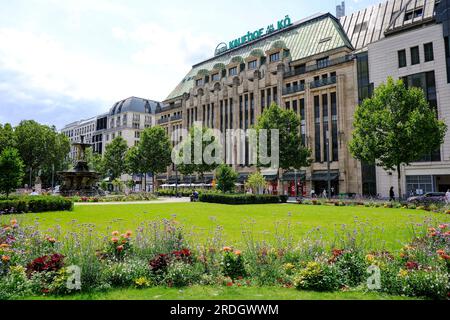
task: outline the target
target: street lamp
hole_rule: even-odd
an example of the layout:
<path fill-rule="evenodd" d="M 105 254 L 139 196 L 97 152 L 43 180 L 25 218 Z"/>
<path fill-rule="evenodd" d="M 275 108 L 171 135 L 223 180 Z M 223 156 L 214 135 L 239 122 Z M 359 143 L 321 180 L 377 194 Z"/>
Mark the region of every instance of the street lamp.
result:
<path fill-rule="evenodd" d="M 327 172 L 328 194 L 328 198 L 331 199 L 331 178 L 330 165 L 330 161 L 329 142 L 329 132 L 327 129 L 326 134 L 326 146 L 327 164 Z"/>
<path fill-rule="evenodd" d="M 298 196 L 298 189 L 297 174 L 297 169 L 294 169 L 295 181 L 295 195 L 297 199 Z"/>
<path fill-rule="evenodd" d="M 176 179 L 175 188 L 176 194 L 175 192 L 177 199 L 178 197 L 178 171 L 176 163 L 175 165 L 175 169 Z"/>

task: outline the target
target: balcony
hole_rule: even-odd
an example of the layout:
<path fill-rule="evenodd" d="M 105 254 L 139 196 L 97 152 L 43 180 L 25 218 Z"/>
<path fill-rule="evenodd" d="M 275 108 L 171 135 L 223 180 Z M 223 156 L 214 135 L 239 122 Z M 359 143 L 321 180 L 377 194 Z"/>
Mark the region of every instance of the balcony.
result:
<path fill-rule="evenodd" d="M 182 120 L 182 116 L 180 115 L 175 115 L 177 116 L 172 116 L 170 119 L 170 121 L 177 121 Z"/>
<path fill-rule="evenodd" d="M 169 118 L 162 118 L 164 119 L 159 119 L 158 122 L 158 124 L 164 124 L 169 122 Z"/>
<path fill-rule="evenodd" d="M 292 87 L 287 87 L 283 88 L 283 95 L 288 95 L 296 93 L 305 91 L 305 85 L 303 84 L 299 84 L 301 85 L 290 86 Z"/>
<path fill-rule="evenodd" d="M 310 87 L 311 89 L 323 87 L 329 85 L 336 84 L 337 80 L 337 77 L 335 76 L 331 77 L 329 77 L 318 80 L 310 83 Z"/>
<path fill-rule="evenodd" d="M 335 59 L 329 60 L 325 63 L 317 64 L 304 67 L 306 68 L 301 68 L 297 70 L 293 70 L 285 72 L 284 74 L 284 78 L 287 78 L 304 74 L 314 71 L 322 69 L 336 65 L 348 62 L 353 60 L 357 57 L 353 55 L 345 55 L 347 56 L 340 57 Z"/>

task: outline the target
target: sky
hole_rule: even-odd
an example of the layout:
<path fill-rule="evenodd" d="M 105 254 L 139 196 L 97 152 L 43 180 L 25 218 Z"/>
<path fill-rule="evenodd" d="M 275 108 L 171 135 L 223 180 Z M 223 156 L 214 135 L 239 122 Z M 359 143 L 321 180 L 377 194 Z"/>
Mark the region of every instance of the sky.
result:
<path fill-rule="evenodd" d="M 71 122 L 92 117 L 107 112 L 115 102 L 134 96 L 160 101 L 164 100 L 190 70 L 191 66 L 212 56 L 217 45 L 278 21 L 288 15 L 294 22 L 319 12 L 330 12 L 334 14 L 337 0 L 314 1 L 296 0 L 230 0 L 224 1 L 192 0 L 188 1 L 176 0 L 156 1 L 134 0 L 0 0 L 0 123 L 18 124 L 21 120 L 32 119 L 44 124 L 54 125 L 59 129 Z M 346 0 L 347 14 L 375 4 L 381 0 Z"/>

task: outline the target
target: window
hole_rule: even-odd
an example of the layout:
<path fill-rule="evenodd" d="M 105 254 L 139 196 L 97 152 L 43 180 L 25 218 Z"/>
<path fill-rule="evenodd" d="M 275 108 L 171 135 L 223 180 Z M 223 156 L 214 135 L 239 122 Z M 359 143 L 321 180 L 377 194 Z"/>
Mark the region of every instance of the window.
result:
<path fill-rule="evenodd" d="M 279 52 L 271 54 L 269 60 L 270 58 L 270 62 L 275 62 L 280 60 L 280 53 Z"/>
<path fill-rule="evenodd" d="M 321 129 L 320 124 L 320 96 L 315 96 L 314 99 L 314 107 L 315 137 L 315 161 L 317 162 L 321 162 L 321 144 L 320 133 Z"/>
<path fill-rule="evenodd" d="M 398 51 L 398 62 L 399 68 L 401 68 L 406 67 L 407 63 L 406 58 L 406 52 L 405 50 L 402 50 Z"/>
<path fill-rule="evenodd" d="M 414 195 L 424 194 L 429 192 L 433 192 L 433 177 L 431 176 L 406 176 L 406 180 L 407 190 L 408 194 L 412 192 L 414 193 Z"/>
<path fill-rule="evenodd" d="M 306 64 L 302 64 L 294 67 L 294 72 L 297 74 L 302 74 L 306 72 Z"/>
<path fill-rule="evenodd" d="M 425 58 L 425 62 L 433 61 L 434 60 L 433 43 L 426 43 L 428 44 L 424 44 L 424 50 Z"/>
<path fill-rule="evenodd" d="M 204 80 L 202 79 L 197 79 L 196 82 L 196 86 L 202 86 L 204 82 Z"/>
<path fill-rule="evenodd" d="M 256 69 L 257 67 L 257 60 L 253 60 L 252 62 L 251 60 L 248 64 L 248 69 L 251 70 Z"/>
<path fill-rule="evenodd" d="M 444 38 L 445 42 L 445 52 L 446 58 L 447 76 L 447 82 L 450 83 L 450 41 L 448 36 L 447 36 Z"/>
<path fill-rule="evenodd" d="M 237 67 L 232 67 L 234 68 L 230 68 L 229 71 L 229 76 L 233 76 L 237 75 Z"/>
<path fill-rule="evenodd" d="M 213 74 L 211 78 L 212 78 L 212 81 L 219 81 L 220 80 L 220 76 L 219 73 L 215 73 L 217 74 Z"/>
<path fill-rule="evenodd" d="M 317 68 L 324 68 L 328 66 L 329 61 L 329 57 L 327 57 L 320 59 L 316 60 Z"/>
<path fill-rule="evenodd" d="M 332 119 L 331 117 L 332 125 L 331 139 L 332 151 L 332 161 L 337 161 L 339 160 L 338 147 L 338 133 L 337 112 L 337 99 L 336 94 L 335 92 L 330 94 L 331 98 L 331 113 Z"/>
<path fill-rule="evenodd" d="M 368 29 L 368 22 L 366 21 L 361 23 L 360 23 L 355 26 L 355 30 L 354 31 L 355 33 L 364 31 Z"/>
<path fill-rule="evenodd" d="M 419 47 L 417 46 L 410 48 L 411 54 L 411 64 L 414 65 L 419 64 L 420 62 Z"/>
<path fill-rule="evenodd" d="M 406 11 L 405 17 L 405 21 L 407 21 L 411 20 L 415 18 L 422 17 L 423 15 L 423 8 L 418 8 L 418 9 L 407 12 Z"/>
<path fill-rule="evenodd" d="M 322 98 L 322 109 L 323 129 L 323 144 L 324 148 L 323 153 L 323 157 L 324 161 L 328 161 L 328 156 L 329 148 L 327 148 L 327 140 L 330 137 L 326 135 L 328 134 L 329 136 L 329 128 L 328 124 L 329 119 L 328 106 L 328 95 L 323 93 Z"/>

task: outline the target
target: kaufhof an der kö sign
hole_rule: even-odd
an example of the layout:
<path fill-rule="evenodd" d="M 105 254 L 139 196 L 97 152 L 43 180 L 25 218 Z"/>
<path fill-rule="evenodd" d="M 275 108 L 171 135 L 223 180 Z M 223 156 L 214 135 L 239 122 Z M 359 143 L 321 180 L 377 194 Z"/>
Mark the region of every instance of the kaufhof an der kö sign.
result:
<path fill-rule="evenodd" d="M 261 28 L 252 32 L 248 30 L 247 34 L 246 34 L 239 38 L 230 41 L 228 45 L 225 43 L 221 43 L 217 48 L 215 54 L 217 55 L 227 51 L 241 46 L 247 43 L 258 39 L 264 36 L 272 33 L 286 28 L 292 25 L 292 21 L 288 15 L 283 19 L 278 21 L 276 25 L 271 24 L 265 28 Z"/>

